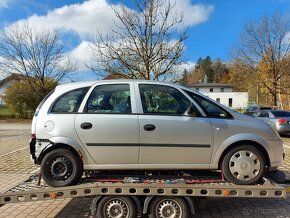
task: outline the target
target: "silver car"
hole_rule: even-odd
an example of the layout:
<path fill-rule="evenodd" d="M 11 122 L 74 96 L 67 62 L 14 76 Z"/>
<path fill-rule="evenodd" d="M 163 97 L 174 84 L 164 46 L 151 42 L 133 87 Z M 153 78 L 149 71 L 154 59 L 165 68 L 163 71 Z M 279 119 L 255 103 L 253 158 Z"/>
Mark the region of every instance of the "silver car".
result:
<path fill-rule="evenodd" d="M 60 85 L 41 102 L 34 115 L 32 126 L 32 139 L 30 145 L 31 156 L 35 164 L 41 165 L 41 172 L 44 179 L 51 186 L 64 186 L 77 184 L 82 175 L 84 170 L 183 170 L 202 169 L 221 170 L 227 180 L 236 184 L 252 184 L 258 182 L 267 170 L 271 170 L 281 166 L 283 159 L 283 144 L 278 134 L 266 123 L 245 115 L 239 114 L 192 90 L 182 86 L 160 82 L 131 80 L 109 80 Z"/>
<path fill-rule="evenodd" d="M 290 111 L 278 110 L 267 110 L 263 111 L 254 112 L 253 117 L 264 120 L 266 122 L 272 126 L 281 134 L 290 133 Z"/>

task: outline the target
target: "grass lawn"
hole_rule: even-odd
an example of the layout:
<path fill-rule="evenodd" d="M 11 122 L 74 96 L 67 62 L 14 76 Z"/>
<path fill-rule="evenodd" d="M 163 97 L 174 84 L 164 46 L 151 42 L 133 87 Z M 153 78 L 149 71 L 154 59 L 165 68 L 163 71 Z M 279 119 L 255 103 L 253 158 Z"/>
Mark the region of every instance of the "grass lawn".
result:
<path fill-rule="evenodd" d="M 8 108 L 4 107 L 0 107 L 0 119 L 3 119 L 12 118 L 12 114 L 13 115 L 9 110 Z"/>

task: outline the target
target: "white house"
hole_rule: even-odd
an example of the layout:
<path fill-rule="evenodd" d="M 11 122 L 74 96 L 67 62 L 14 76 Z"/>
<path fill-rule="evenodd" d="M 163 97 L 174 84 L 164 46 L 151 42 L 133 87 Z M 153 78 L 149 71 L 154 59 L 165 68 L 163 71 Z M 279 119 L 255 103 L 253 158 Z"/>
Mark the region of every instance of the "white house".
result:
<path fill-rule="evenodd" d="M 248 101 L 248 93 L 246 92 L 234 92 L 233 89 L 234 86 L 229 84 L 213 83 L 200 83 L 196 84 L 190 85 L 191 88 L 205 95 L 222 104 L 233 109 L 241 109 L 247 107 Z"/>
<path fill-rule="evenodd" d="M 7 77 L 2 80 L 0 80 L 0 106 L 3 106 L 5 104 L 2 98 L 2 97 L 4 94 L 7 88 L 13 84 L 14 82 L 19 81 L 21 76 L 16 74 L 11 74 L 11 75 Z"/>

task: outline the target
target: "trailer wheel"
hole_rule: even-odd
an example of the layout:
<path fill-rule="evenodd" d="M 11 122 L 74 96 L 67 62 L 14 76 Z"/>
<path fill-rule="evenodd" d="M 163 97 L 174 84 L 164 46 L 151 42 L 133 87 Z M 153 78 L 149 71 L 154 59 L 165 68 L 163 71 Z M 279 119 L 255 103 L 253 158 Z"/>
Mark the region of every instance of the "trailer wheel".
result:
<path fill-rule="evenodd" d="M 256 148 L 250 145 L 241 145 L 230 150 L 225 156 L 222 162 L 222 170 L 225 178 L 229 181 L 235 184 L 240 185 L 249 185 L 253 184 L 257 182 L 261 179 L 265 172 L 265 159 L 260 151 Z"/>
<path fill-rule="evenodd" d="M 150 204 L 149 208 L 148 217 L 151 218 L 189 218 L 190 216 L 189 208 L 187 203 L 183 198 L 177 197 L 155 197 Z"/>
<path fill-rule="evenodd" d="M 59 187 L 73 185 L 77 184 L 83 173 L 83 166 L 79 158 L 73 153 L 67 149 L 55 149 L 45 155 L 41 163 L 41 173 L 44 180 L 47 184 L 53 187 Z"/>
<path fill-rule="evenodd" d="M 97 210 L 97 217 L 104 218 L 135 218 L 137 217 L 137 213 L 136 206 L 134 202 L 130 197 L 124 196 L 105 196 L 105 197 L 101 199 L 98 205 Z"/>

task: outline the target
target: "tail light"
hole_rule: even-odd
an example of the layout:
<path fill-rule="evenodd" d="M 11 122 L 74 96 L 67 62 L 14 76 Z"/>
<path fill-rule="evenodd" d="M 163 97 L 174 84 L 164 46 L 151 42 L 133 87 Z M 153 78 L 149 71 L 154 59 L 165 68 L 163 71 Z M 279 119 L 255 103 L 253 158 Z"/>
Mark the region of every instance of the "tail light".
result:
<path fill-rule="evenodd" d="M 279 124 L 286 124 L 287 122 L 287 120 L 282 118 L 283 119 L 280 119 L 276 121 L 278 125 Z"/>

